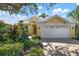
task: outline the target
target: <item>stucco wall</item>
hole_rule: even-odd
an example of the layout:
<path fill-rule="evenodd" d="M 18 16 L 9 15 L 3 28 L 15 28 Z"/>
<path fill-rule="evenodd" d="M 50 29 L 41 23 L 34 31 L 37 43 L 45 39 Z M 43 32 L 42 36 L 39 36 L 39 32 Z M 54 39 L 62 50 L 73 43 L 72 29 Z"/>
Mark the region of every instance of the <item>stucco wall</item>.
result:
<path fill-rule="evenodd" d="M 39 35 L 40 36 L 40 33 L 41 33 L 41 28 L 44 24 L 45 22 L 50 24 L 54 24 L 54 23 L 61 23 L 61 24 L 65 24 L 65 21 L 60 18 L 55 17 L 55 18 L 50 18 L 50 19 L 48 19 L 47 21 L 39 23 L 36 22 L 37 18 L 36 17 L 32 17 L 31 21 L 29 21 L 29 25 L 28 25 L 28 32 L 31 35 L 35 34 L 33 33 L 33 25 L 36 25 L 37 26 L 37 35 Z M 69 32 L 70 38 L 75 38 L 75 24 L 69 24 L 69 31 L 71 31 Z M 41 26 L 41 27 L 40 26 Z"/>
<path fill-rule="evenodd" d="M 75 30 L 75 24 L 71 24 L 70 29 L 70 38 L 75 38 L 76 34 L 75 36 L 76 30 L 75 32 L 76 28 Z"/>
<path fill-rule="evenodd" d="M 37 17 L 33 16 L 30 20 L 28 26 L 28 33 L 29 35 L 33 35 L 34 33 L 33 26 L 36 25 L 37 26 L 36 20 L 37 22 Z"/>

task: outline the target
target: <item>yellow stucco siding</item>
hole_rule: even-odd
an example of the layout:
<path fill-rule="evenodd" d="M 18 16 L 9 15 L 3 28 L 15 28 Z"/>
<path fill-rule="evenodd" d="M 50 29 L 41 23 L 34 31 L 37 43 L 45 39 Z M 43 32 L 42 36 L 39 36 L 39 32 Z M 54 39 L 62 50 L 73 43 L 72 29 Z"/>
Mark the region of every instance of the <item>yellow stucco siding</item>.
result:
<path fill-rule="evenodd" d="M 64 20 L 61 19 L 57 17 L 49 19 L 48 20 L 47 22 L 50 23 L 65 23 Z"/>
<path fill-rule="evenodd" d="M 36 20 L 38 19 L 34 16 L 30 19 L 28 27 L 28 31 L 29 35 L 33 35 L 34 33 L 33 25 L 36 25 L 37 26 Z"/>
<path fill-rule="evenodd" d="M 36 25 L 37 29 L 36 32 L 37 30 L 37 35 L 40 36 L 41 34 L 40 35 L 41 31 L 41 28 L 38 26 L 36 20 L 37 22 L 37 18 L 35 17 L 31 17 L 33 18 L 29 21 L 28 28 L 28 33 L 31 35 L 35 34 L 34 33 L 33 25 Z M 51 24 L 57 23 L 61 23 L 65 24 L 65 21 L 63 19 L 56 17 L 52 18 L 51 18 L 47 20 L 46 19 L 46 23 L 53 23 Z M 75 38 L 75 25 L 71 26 L 69 24 L 69 37 L 71 38 Z"/>
<path fill-rule="evenodd" d="M 71 26 L 69 30 L 70 32 L 70 38 L 75 38 L 76 37 L 75 34 L 75 25 L 73 26 Z"/>
<path fill-rule="evenodd" d="M 37 35 L 40 36 L 41 30 L 41 29 L 38 25 L 37 27 Z"/>
<path fill-rule="evenodd" d="M 28 25 L 28 35 L 32 35 L 33 33 L 33 29 L 32 25 Z"/>

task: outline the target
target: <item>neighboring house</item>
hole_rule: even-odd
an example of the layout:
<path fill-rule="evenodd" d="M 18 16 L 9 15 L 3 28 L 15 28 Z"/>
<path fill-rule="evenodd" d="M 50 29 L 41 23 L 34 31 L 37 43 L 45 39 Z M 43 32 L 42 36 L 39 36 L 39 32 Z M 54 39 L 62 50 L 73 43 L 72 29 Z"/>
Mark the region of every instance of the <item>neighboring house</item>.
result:
<path fill-rule="evenodd" d="M 57 15 L 54 15 L 54 16 L 43 18 L 39 18 L 41 17 L 34 16 L 27 21 L 25 21 L 23 22 L 27 23 L 28 27 L 28 34 L 31 35 L 37 34 L 37 35 L 42 37 L 43 38 L 75 38 L 75 23 L 71 22 L 68 21 L 68 20 Z"/>

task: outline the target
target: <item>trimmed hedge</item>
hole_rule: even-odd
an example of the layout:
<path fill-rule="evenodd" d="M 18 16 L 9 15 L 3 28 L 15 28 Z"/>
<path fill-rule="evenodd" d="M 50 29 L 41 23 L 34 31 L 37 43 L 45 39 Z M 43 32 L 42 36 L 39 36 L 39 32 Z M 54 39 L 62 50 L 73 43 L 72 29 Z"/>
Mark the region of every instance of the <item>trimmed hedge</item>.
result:
<path fill-rule="evenodd" d="M 15 43 L 13 44 L 5 44 L 1 46 L 0 47 L 0 56 L 16 56 L 20 54 L 22 52 L 23 48 L 23 44 L 21 43 Z"/>

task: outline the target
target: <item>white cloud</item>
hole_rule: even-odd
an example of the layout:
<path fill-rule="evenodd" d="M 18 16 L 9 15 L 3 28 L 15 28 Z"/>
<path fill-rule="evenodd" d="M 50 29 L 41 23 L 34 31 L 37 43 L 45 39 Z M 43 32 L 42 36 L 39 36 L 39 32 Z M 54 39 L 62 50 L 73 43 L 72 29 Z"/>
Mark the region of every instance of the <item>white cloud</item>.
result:
<path fill-rule="evenodd" d="M 38 13 L 38 16 L 42 14 L 43 13 Z"/>
<path fill-rule="evenodd" d="M 27 17 L 26 15 L 21 15 L 17 14 L 19 15 L 14 14 L 10 15 L 10 14 L 3 11 L 1 12 L 0 10 L 0 20 L 2 20 L 7 23 L 12 24 L 16 23 L 20 20 L 24 20 L 28 18 Z"/>
<path fill-rule="evenodd" d="M 42 9 L 42 6 L 39 6 L 38 9 Z"/>
<path fill-rule="evenodd" d="M 61 15 L 61 17 L 66 18 L 66 15 Z"/>
<path fill-rule="evenodd" d="M 65 9 L 61 12 L 65 13 L 71 11 L 69 9 Z"/>
<path fill-rule="evenodd" d="M 79 3 L 75 3 L 78 5 L 79 5 Z"/>
<path fill-rule="evenodd" d="M 59 8 L 55 9 L 52 11 L 53 15 L 57 14 L 61 14 L 66 13 L 70 11 L 69 9 L 64 9 Z"/>

